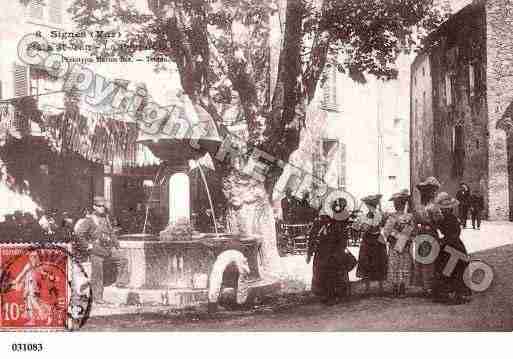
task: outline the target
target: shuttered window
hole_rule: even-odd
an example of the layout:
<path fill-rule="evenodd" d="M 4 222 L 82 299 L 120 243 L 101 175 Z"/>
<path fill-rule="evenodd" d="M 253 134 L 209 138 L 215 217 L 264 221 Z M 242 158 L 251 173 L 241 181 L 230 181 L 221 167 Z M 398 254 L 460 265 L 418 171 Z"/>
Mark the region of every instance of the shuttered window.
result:
<path fill-rule="evenodd" d="M 470 63 L 468 67 L 469 81 L 469 93 L 472 98 L 475 94 L 475 69 L 474 64 Z"/>
<path fill-rule="evenodd" d="M 464 170 L 465 154 L 465 150 L 464 129 L 462 125 L 457 125 L 453 127 L 452 139 L 453 151 L 453 173 L 454 177 L 459 177 L 463 176 Z"/>
<path fill-rule="evenodd" d="M 326 68 L 326 78 L 325 82 L 323 86 L 323 92 L 322 107 L 327 110 L 336 111 L 338 110 L 337 101 L 337 71 L 335 66 L 329 65 Z"/>
<path fill-rule="evenodd" d="M 346 185 L 346 146 L 343 142 L 339 143 L 340 151 L 340 174 L 338 179 L 339 183 L 338 183 L 340 187 L 345 187 Z"/>
<path fill-rule="evenodd" d="M 445 87 L 446 105 L 448 106 L 452 105 L 452 81 L 451 76 L 448 72 L 445 77 Z"/>
<path fill-rule="evenodd" d="M 28 11 L 30 17 L 35 19 L 42 20 L 43 20 L 44 14 L 44 7 L 43 0 L 30 0 Z"/>
<path fill-rule="evenodd" d="M 150 10 L 155 12 L 161 9 L 162 5 L 162 0 L 148 0 L 148 6 Z"/>
<path fill-rule="evenodd" d="M 14 93 L 15 97 L 20 97 L 28 95 L 28 70 L 27 66 L 16 64 L 14 64 L 13 74 L 14 78 Z"/>
<path fill-rule="evenodd" d="M 48 3 L 48 11 L 49 21 L 56 24 L 62 24 L 63 11 L 62 0 L 46 0 Z"/>

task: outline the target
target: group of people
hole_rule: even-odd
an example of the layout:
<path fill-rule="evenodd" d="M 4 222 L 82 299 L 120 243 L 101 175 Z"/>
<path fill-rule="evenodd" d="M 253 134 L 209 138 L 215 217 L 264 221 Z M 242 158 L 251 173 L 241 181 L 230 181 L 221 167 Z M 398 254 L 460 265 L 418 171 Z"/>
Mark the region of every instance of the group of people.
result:
<path fill-rule="evenodd" d="M 291 190 L 287 189 L 284 197 L 281 201 L 282 218 L 283 222 L 288 224 L 309 223 L 313 221 L 317 214 L 314 208 L 312 208 L 310 204 L 309 193 L 305 192 L 301 200 L 294 197 Z"/>
<path fill-rule="evenodd" d="M 36 210 L 36 217 L 32 213 L 17 211 L 12 214 L 8 214 L 4 216 L 4 220 L 0 224 L 0 241 L 11 242 L 29 242 L 45 240 L 67 241 L 73 230 L 74 216 L 69 212 L 60 212 L 56 210 L 45 210 L 47 211 Z"/>
<path fill-rule="evenodd" d="M 358 260 L 348 250 L 348 228 L 350 221 L 350 216 L 330 216 L 322 211 L 315 221 L 309 234 L 309 245 L 306 259 L 308 263 L 313 258 L 312 292 L 328 305 L 337 303 L 351 295 L 348 273 L 357 265 L 356 274 L 364 283 L 365 295 L 370 294 L 371 283 L 378 282 L 378 293 L 384 294 L 384 282 L 388 280 L 392 285 L 392 296 L 397 297 L 405 297 L 410 286 L 421 287 L 425 295 L 436 301 L 451 304 L 461 304 L 470 301 L 471 292 L 464 283 L 463 274 L 468 263 L 460 260 L 448 276 L 444 271 L 450 259 L 450 255 L 443 249 L 448 245 L 468 257 L 466 249 L 460 238 L 462 224 L 455 212 L 460 205 L 460 201 L 445 192 L 440 192 L 440 183 L 436 178 L 430 177 L 416 186 L 420 194 L 420 203 L 414 207 L 408 190 L 404 190 L 394 194 L 390 199 L 394 206 L 394 211 L 390 213 L 382 212 L 380 203 L 383 195 L 371 195 L 361 199 L 367 208 L 359 216 L 357 223 L 362 234 Z M 430 242 L 415 240 L 421 235 L 427 235 L 440 245 L 440 253 L 435 260 L 427 263 L 418 259 L 429 255 L 432 248 Z M 334 213 L 338 213 L 347 206 L 347 200 L 342 198 L 332 204 Z"/>
<path fill-rule="evenodd" d="M 471 220 L 473 229 L 480 229 L 481 221 L 481 214 L 484 209 L 484 199 L 478 188 L 473 190 L 471 194 L 468 184 L 462 182 L 460 185 L 460 189 L 457 191 L 456 198 L 459 202 L 459 218 L 461 222 L 463 228 L 467 228 L 466 227 L 467 222 L 469 211 L 471 215 Z"/>
<path fill-rule="evenodd" d="M 75 223 L 81 218 L 82 214 L 80 210 L 72 211 L 60 211 L 56 209 L 49 209 L 47 210 L 36 210 L 36 216 L 29 212 L 16 211 L 12 214 L 8 214 L 4 216 L 4 220 L 0 222 L 0 241 L 9 242 L 29 242 L 40 241 L 67 242 L 71 240 L 74 234 L 73 231 Z M 142 233 L 144 228 L 145 233 L 157 233 L 163 228 L 158 216 L 151 209 L 146 217 L 146 210 L 132 209 L 123 209 L 118 217 L 110 216 L 113 229 L 118 234 Z"/>
<path fill-rule="evenodd" d="M 116 280 L 115 285 L 122 288 L 128 286 L 128 260 L 120 253 L 117 235 L 128 231 L 134 227 L 137 218 L 133 218 L 130 225 L 130 212 L 119 221 L 110 216 L 106 207 L 100 203 L 96 203 L 91 207 L 85 208 L 81 214 L 74 214 L 65 211 L 61 213 L 55 210 L 37 211 L 37 218 L 29 213 L 22 213 L 16 212 L 12 215 L 6 215 L 4 221 L 0 223 L 0 241 L 9 242 L 39 242 L 43 241 L 65 243 L 72 243 L 73 252 L 78 261 L 91 263 L 91 272 L 90 279 L 94 302 L 103 304 L 104 276 L 104 264 L 109 261 L 110 266 L 116 268 Z M 152 224 L 147 224 L 149 230 Z M 125 224 L 126 228 L 119 225 Z"/>

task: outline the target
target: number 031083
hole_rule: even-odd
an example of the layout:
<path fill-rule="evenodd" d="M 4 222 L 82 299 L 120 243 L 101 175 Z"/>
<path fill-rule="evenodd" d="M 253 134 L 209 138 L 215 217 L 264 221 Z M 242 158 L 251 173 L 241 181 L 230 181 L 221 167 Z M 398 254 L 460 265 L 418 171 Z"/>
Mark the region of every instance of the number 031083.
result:
<path fill-rule="evenodd" d="M 35 352 L 39 352 L 43 351 L 43 344 L 39 343 L 14 343 L 12 344 L 11 345 L 11 351 L 16 352 L 30 352 L 28 351 Z"/>

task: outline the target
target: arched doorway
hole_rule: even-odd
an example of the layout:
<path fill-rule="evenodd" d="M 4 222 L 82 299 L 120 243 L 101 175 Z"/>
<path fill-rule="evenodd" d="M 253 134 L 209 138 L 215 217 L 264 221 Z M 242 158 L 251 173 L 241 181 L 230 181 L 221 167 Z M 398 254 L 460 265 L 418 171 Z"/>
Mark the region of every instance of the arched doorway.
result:
<path fill-rule="evenodd" d="M 169 182 L 169 223 L 175 223 L 179 218 L 184 218 L 188 221 L 190 221 L 190 183 L 188 175 L 184 173 L 175 173 L 170 177 Z"/>

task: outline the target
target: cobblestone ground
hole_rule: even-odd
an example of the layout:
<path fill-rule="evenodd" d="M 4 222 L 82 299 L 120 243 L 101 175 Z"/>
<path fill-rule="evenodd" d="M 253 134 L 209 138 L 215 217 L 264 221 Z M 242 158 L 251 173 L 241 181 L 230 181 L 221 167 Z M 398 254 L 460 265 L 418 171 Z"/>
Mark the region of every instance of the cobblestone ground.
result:
<path fill-rule="evenodd" d="M 169 311 L 157 313 L 91 318 L 83 329 L 94 330 L 217 331 L 221 330 L 236 331 L 314 331 L 369 330 L 385 331 L 390 330 L 460 330 L 471 331 L 494 330 L 513 330 L 513 223 L 484 223 L 480 231 L 470 229 L 464 230 L 462 237 L 473 258 L 484 260 L 494 268 L 495 275 L 493 286 L 483 293 L 474 294 L 471 304 L 452 306 L 434 303 L 422 297 L 413 289 L 408 298 L 394 299 L 386 296 L 363 298 L 361 284 L 357 282 L 353 283 L 353 297 L 350 301 L 330 307 L 326 307 L 318 303 L 308 292 L 311 275 L 311 266 L 305 264 L 304 257 L 298 256 L 284 258 L 284 266 L 288 277 L 286 293 L 250 310 L 230 312 L 225 310 L 211 315 L 201 309 L 193 311 Z M 355 280 L 354 273 L 350 277 Z"/>

